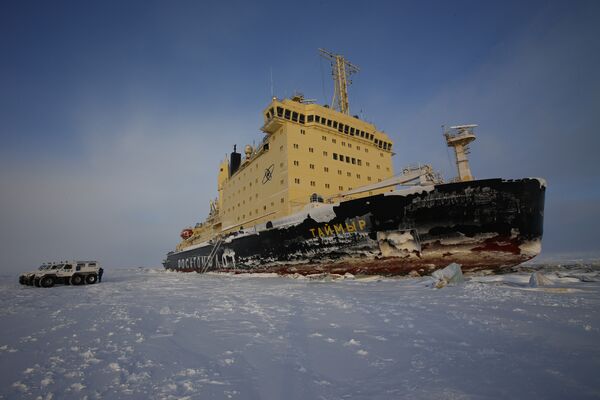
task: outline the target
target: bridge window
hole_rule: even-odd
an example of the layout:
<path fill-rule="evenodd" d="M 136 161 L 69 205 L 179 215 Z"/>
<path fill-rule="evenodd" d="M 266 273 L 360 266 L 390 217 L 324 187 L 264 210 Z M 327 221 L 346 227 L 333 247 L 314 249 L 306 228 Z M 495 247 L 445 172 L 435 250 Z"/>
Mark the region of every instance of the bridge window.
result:
<path fill-rule="evenodd" d="M 283 108 L 281 107 L 277 107 L 277 113 L 278 117 L 282 117 L 283 115 Z"/>
<path fill-rule="evenodd" d="M 338 160 L 338 154 L 337 153 L 333 153 L 332 155 L 334 160 Z"/>
<path fill-rule="evenodd" d="M 298 122 L 298 113 L 296 112 L 292 112 L 292 121 L 297 122 Z"/>
<path fill-rule="evenodd" d="M 314 121 L 314 115 L 308 115 L 307 118 L 307 122 L 309 122 L 309 123 Z"/>
<path fill-rule="evenodd" d="M 303 114 L 299 114 L 299 122 L 303 124 L 305 123 L 305 115 Z"/>
<path fill-rule="evenodd" d="M 285 109 L 284 118 L 289 120 L 291 115 L 291 111 L 287 109 Z"/>

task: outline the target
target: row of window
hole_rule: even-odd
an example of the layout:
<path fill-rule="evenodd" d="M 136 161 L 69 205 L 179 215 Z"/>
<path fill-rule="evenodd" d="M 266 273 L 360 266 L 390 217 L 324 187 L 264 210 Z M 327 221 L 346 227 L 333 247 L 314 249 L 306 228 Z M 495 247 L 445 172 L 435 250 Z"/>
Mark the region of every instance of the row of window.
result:
<path fill-rule="evenodd" d="M 301 184 L 301 179 L 299 178 L 294 178 L 294 183 L 297 184 Z M 316 182 L 311 180 L 312 181 L 309 181 L 310 186 L 316 186 Z M 325 182 L 324 186 L 327 190 L 328 189 L 330 188 L 330 184 Z M 368 176 L 366 181 L 372 181 L 372 177 Z M 343 171 L 339 170 L 338 169 L 338 174 L 341 175 Z M 347 176 L 351 176 L 351 172 L 347 172 Z M 378 178 L 378 182 L 380 182 L 383 180 L 380 178 Z M 360 179 L 360 174 L 355 175 Z M 348 187 L 348 191 L 349 190 L 353 189 L 350 187 Z"/>
<path fill-rule="evenodd" d="M 226 212 L 230 212 L 235 211 L 236 207 L 235 204 L 234 206 L 227 208 Z M 269 210 L 269 208 L 268 204 L 264 204 L 266 205 L 263 205 L 263 212 L 265 212 Z M 254 211 L 254 215 L 259 215 L 259 210 L 257 207 Z M 274 208 L 275 207 L 275 203 L 271 202 L 269 207 Z M 283 204 L 285 200 L 284 201 L 284 197 L 280 198 L 280 203 Z M 242 220 L 246 219 L 246 214 L 241 215 Z M 253 216 L 253 212 L 251 209 L 249 212 L 249 216 Z M 237 209 L 242 208 L 238 202 Z M 240 218 L 238 215 L 237 219 L 239 222 Z"/>
<path fill-rule="evenodd" d="M 378 147 L 385 150 L 391 150 L 392 146 L 392 143 L 383 141 L 376 138 L 372 134 L 340 122 L 316 115 L 306 115 L 278 106 L 276 109 L 277 116 L 289 120 L 303 124 L 308 123 L 320 123 L 321 125 L 336 129 L 341 133 L 359 137 L 372 141 Z M 274 108 L 270 108 L 266 114 L 268 121 L 275 116 L 275 112 Z"/>
<path fill-rule="evenodd" d="M 300 145 L 296 143 L 293 144 L 293 149 L 297 150 L 300 149 Z M 309 147 L 308 149 L 309 153 L 314 153 L 314 149 L 313 147 Z M 323 156 L 328 156 L 328 152 L 327 151 L 323 151 Z M 352 145 L 353 144 L 349 143 L 347 144 L 348 148 L 352 148 Z M 346 142 L 342 141 L 342 146 L 346 147 Z M 336 143 L 336 139 L 332 139 L 332 143 Z M 361 149 L 360 146 L 356 146 L 356 149 L 359 150 Z M 366 154 L 367 152 L 368 154 L 368 148 L 364 148 Z M 379 156 L 383 157 L 383 153 L 381 151 Z M 283 146 L 282 145 L 279 149 L 283 151 Z M 325 136 L 322 137 L 325 138 Z"/>
<path fill-rule="evenodd" d="M 345 156 L 341 154 L 334 153 L 332 154 L 333 160 L 334 160 L 354 164 L 360 166 L 362 166 L 362 160 L 353 157 Z M 367 166 L 371 166 L 369 162 L 367 162 Z M 379 164 L 378 167 L 379 169 Z"/>

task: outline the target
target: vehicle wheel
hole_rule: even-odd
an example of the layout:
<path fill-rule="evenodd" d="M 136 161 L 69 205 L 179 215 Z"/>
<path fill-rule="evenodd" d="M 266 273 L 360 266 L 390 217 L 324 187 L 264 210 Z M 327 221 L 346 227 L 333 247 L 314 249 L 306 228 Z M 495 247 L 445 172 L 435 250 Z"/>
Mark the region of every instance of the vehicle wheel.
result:
<path fill-rule="evenodd" d="M 41 287 L 47 288 L 50 287 L 54 286 L 54 279 L 51 277 L 43 277 L 40 282 Z"/>
<path fill-rule="evenodd" d="M 34 278 L 32 277 L 30 278 L 26 281 L 26 283 L 27 285 L 32 286 L 34 285 Z"/>
<path fill-rule="evenodd" d="M 39 287 L 40 287 L 40 280 L 39 278 L 35 278 L 34 281 L 34 286 Z"/>
<path fill-rule="evenodd" d="M 83 277 L 80 275 L 73 275 L 70 280 L 70 283 L 73 285 L 81 285 L 83 282 Z"/>
<path fill-rule="evenodd" d="M 95 284 L 97 281 L 97 275 L 95 274 L 91 274 L 87 275 L 85 280 L 87 284 Z"/>

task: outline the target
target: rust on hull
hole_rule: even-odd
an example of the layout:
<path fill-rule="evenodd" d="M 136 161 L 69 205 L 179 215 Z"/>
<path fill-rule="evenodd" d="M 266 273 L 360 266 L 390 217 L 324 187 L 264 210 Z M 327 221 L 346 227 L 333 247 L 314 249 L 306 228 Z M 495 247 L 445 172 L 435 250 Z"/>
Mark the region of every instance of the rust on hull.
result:
<path fill-rule="evenodd" d="M 319 273 L 350 274 L 404 275 L 414 271 L 426 273 L 454 262 L 462 265 L 464 271 L 488 269 L 496 270 L 517 265 L 535 257 L 541 250 L 545 186 L 537 179 L 508 180 L 494 179 L 437 185 L 428 190 L 417 191 L 406 194 L 380 195 L 342 202 L 328 210 L 327 219 L 321 216 L 314 220 L 309 212 L 296 223 L 279 226 L 276 220 L 266 229 L 246 230 L 196 248 L 169 254 L 164 264 L 165 268 L 185 272 L 201 272 L 214 271 L 292 274 L 296 273 L 305 275 Z"/>

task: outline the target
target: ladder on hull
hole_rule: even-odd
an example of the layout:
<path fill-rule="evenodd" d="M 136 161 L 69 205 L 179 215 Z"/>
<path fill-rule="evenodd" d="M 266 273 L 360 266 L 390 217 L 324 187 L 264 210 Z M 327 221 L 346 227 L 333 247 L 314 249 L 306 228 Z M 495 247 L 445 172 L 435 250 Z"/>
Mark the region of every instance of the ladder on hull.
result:
<path fill-rule="evenodd" d="M 200 271 L 200 273 L 204 273 L 210 270 L 212 265 L 213 269 L 214 269 L 219 266 L 218 265 L 218 260 L 215 264 L 217 253 L 223 241 L 222 237 L 218 237 L 211 251 L 204 261 L 204 262 Z"/>

